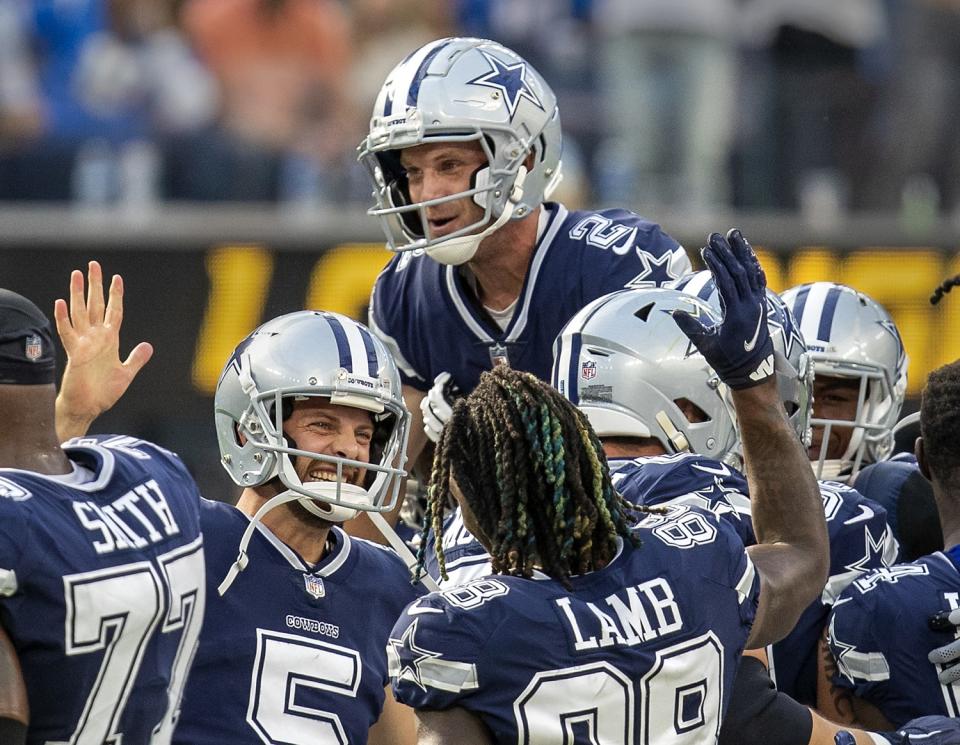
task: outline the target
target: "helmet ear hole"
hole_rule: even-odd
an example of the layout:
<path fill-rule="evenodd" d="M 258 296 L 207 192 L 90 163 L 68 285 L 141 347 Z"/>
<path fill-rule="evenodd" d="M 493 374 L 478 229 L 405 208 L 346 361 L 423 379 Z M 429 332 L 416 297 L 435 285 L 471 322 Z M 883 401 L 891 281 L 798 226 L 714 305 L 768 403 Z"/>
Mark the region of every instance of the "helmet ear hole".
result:
<path fill-rule="evenodd" d="M 692 424 L 697 423 L 703 423 L 712 421 L 710 415 L 694 402 L 687 398 L 680 398 L 673 401 L 681 411 L 688 422 Z"/>
<path fill-rule="evenodd" d="M 546 139 L 542 133 L 537 139 L 535 151 L 537 157 L 536 160 L 541 163 L 544 162 L 546 153 Z"/>

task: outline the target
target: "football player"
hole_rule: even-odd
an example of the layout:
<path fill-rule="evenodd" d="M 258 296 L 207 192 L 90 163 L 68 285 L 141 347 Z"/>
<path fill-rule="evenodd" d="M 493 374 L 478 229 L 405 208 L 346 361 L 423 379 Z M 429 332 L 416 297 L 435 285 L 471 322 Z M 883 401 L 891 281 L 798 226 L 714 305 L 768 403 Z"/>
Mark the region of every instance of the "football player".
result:
<path fill-rule="evenodd" d="M 828 282 L 817 282 L 792 287 L 781 294 L 797 321 L 815 371 L 812 436 L 808 454 L 818 477 L 852 484 L 863 465 L 885 460 L 893 451 L 893 429 L 899 418 L 906 390 L 908 360 L 897 327 L 885 309 L 865 294 L 845 285 Z"/>
<path fill-rule="evenodd" d="M 10 290 L 0 290 L 0 416 L 4 423 L 0 446 L 0 620 L 4 633 L 2 657 L 3 742 L 126 743 L 169 743 L 204 614 L 206 590 L 198 488 L 177 456 L 158 446 L 126 435 L 101 435 L 75 439 L 61 446 L 55 427 L 55 354 L 48 318 L 31 302 Z M 8 683 L 19 665 L 28 701 L 10 702 L 18 696 Z M 83 294 L 83 276 L 78 271 L 71 276 L 71 305 Z M 68 316 L 66 302 L 57 299 L 54 310 L 59 323 Z M 29 732 L 15 731 L 10 720 L 24 725 L 29 705 Z M 67 320 L 67 337 L 75 332 Z"/>
<path fill-rule="evenodd" d="M 188 744 L 359 742 L 402 743 L 411 731 L 397 731 L 391 717 L 402 710 L 390 700 L 384 710 L 386 675 L 385 641 L 394 620 L 416 594 L 404 564 L 390 549 L 350 536 L 338 526 L 362 510 L 390 511 L 405 480 L 402 461 L 409 417 L 402 403 L 397 372 L 386 349 L 361 325 L 333 313 L 300 311 L 268 321 L 240 343 L 222 373 L 215 396 L 215 417 L 222 462 L 233 480 L 244 489 L 236 506 L 205 500 L 201 520 L 208 542 L 208 574 L 212 596 L 187 690 L 174 742 Z"/>
<path fill-rule="evenodd" d="M 555 95 L 539 73 L 515 52 L 489 40 L 446 37 L 414 50 L 390 72 L 376 100 L 368 134 L 359 147 L 360 159 L 371 176 L 376 204 L 369 212 L 380 220 L 390 249 L 397 252 L 375 283 L 370 304 L 370 328 L 392 351 L 401 372 L 405 399 L 414 419 L 408 456 L 415 463 L 427 437 L 436 442 L 455 395 L 470 393 L 482 372 L 503 361 L 545 379 L 549 376 L 551 344 L 565 321 L 590 300 L 624 286 L 652 285 L 685 273 L 691 266 L 683 248 L 655 224 L 627 210 L 573 211 L 548 200 L 561 178 L 562 133 Z"/>
<path fill-rule="evenodd" d="M 422 741 L 441 743 L 556 741 L 579 736 L 612 742 L 716 738 L 741 650 L 775 641 L 790 629 L 803 607 L 818 595 L 826 579 L 826 530 L 816 482 L 782 407 L 773 377 L 774 348 L 765 320 L 764 277 L 756 258 L 738 232 L 729 241 L 715 234 L 703 254 L 721 287 L 727 312 L 722 322 L 677 310 L 673 317 L 731 390 L 749 470 L 758 545 L 746 550 L 733 528 L 716 514 L 687 506 L 662 508 L 633 526 L 630 505 L 614 491 L 602 447 L 582 413 L 545 383 L 503 365 L 486 374 L 470 396 L 456 404 L 436 450 L 427 511 L 438 533 L 446 494 L 456 497 L 467 526 L 489 550 L 495 575 L 426 596 L 409 607 L 391 634 L 391 672 L 397 697 L 417 709 Z"/>
<path fill-rule="evenodd" d="M 960 397 L 960 362 L 953 362 L 929 374 L 921 403 L 921 435 L 915 447 L 920 471 L 931 481 L 941 521 L 945 550 L 910 562 L 875 571 L 853 582 L 833 607 L 829 626 L 830 664 L 824 671 L 826 683 L 820 706 L 829 715 L 884 728 L 924 714 L 960 715 L 960 689 L 949 650 L 935 651 L 957 639 L 957 628 L 951 621 L 950 612 L 960 607 L 960 528 L 957 524 L 960 494 L 960 460 L 956 446 L 960 430 L 957 408 Z"/>
<path fill-rule="evenodd" d="M 813 434 L 809 455 L 819 478 L 827 478 L 853 485 L 858 491 L 886 508 L 888 521 L 901 549 L 899 560 L 908 562 L 942 547 L 933 494 L 928 481 L 919 472 L 912 452 L 893 456 L 894 438 L 906 390 L 908 360 L 897 327 L 885 309 L 868 296 L 851 287 L 829 282 L 816 282 L 791 288 L 781 295 L 794 313 L 809 347 L 815 371 Z"/>
<path fill-rule="evenodd" d="M 404 481 L 403 456 L 410 418 L 401 399 L 399 375 L 388 351 L 361 324 L 333 313 L 305 311 L 283 315 L 262 325 L 238 345 L 221 375 L 215 396 L 215 420 L 223 467 L 243 490 L 236 506 L 202 499 L 199 518 L 207 542 L 207 612 L 173 739 L 177 744 L 367 742 L 373 745 L 408 745 L 414 738 L 412 712 L 395 703 L 387 685 L 385 645 L 392 623 L 416 593 L 404 563 L 390 550 L 347 534 L 339 525 L 361 511 L 389 512 Z M 92 371 L 108 377 L 121 367 L 116 351 L 117 324 L 105 329 L 104 318 L 66 345 L 69 355 L 78 348 L 102 364 L 71 368 L 70 391 L 96 391 Z M 90 422 L 112 399 L 78 394 L 70 400 L 83 415 L 72 416 L 66 402 L 61 411 L 69 422 Z M 90 316 L 80 299 L 73 315 Z"/>
<path fill-rule="evenodd" d="M 628 500 L 646 504 L 679 503 L 700 505 L 730 518 L 747 545 L 754 543 L 747 485 L 739 470 L 742 466 L 735 419 L 726 386 L 671 321 L 670 314 L 685 307 L 708 318 L 721 311 L 715 284 L 708 272 L 698 272 L 674 283 L 686 296 L 673 289 L 626 290 L 593 302 L 570 321 L 557 341 L 553 383 L 583 410 L 600 436 L 614 472 L 614 485 Z M 779 689 L 812 706 L 816 700 L 817 645 L 829 610 L 829 599 L 860 573 L 894 562 L 897 546 L 886 523 L 883 509 L 841 484 L 820 484 L 830 542 L 830 577 L 821 597 L 807 608 L 790 634 L 769 650 L 770 671 Z M 789 311 L 775 293 L 767 291 L 767 325 L 775 346 L 777 387 L 799 440 L 808 437 L 811 377 L 804 342 Z"/>

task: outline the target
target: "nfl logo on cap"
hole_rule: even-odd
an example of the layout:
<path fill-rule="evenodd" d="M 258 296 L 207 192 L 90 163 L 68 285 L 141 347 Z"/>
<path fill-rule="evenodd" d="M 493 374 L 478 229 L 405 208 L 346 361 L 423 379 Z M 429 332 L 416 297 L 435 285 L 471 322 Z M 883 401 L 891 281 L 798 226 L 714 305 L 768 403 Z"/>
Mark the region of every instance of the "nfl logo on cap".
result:
<path fill-rule="evenodd" d="M 28 360 L 35 363 L 42 355 L 42 346 L 41 337 L 36 334 L 30 334 L 25 341 L 25 355 Z"/>
<path fill-rule="evenodd" d="M 590 380 L 596 377 L 597 371 L 596 361 L 591 360 L 583 362 L 581 366 L 581 377 L 585 380 Z"/>

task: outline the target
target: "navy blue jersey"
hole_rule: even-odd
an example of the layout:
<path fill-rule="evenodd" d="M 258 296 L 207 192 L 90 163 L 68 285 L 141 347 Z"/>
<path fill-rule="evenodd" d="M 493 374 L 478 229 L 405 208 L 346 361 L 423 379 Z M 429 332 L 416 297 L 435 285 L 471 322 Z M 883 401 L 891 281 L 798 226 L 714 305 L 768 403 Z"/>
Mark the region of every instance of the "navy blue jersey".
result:
<path fill-rule="evenodd" d="M 126 745 L 168 742 L 191 656 L 196 648 L 205 600 L 204 560 L 196 485 L 177 456 L 150 443 L 127 437 L 105 435 L 74 440 L 64 447 L 78 471 L 71 477 L 52 477 L 15 469 L 0 469 L 0 620 L 12 639 L 22 665 L 30 705 L 29 743 L 93 743 L 122 742 Z"/>
<path fill-rule="evenodd" d="M 770 672 L 779 689 L 802 703 L 815 705 L 817 648 L 833 599 L 856 577 L 876 567 L 887 566 L 895 561 L 898 546 L 887 525 L 883 508 L 860 495 L 850 487 L 834 482 L 820 482 L 830 545 L 830 575 L 822 597 L 806 609 L 789 635 L 768 649 Z M 715 512 L 730 522 L 748 545 L 755 542 L 749 506 L 747 483 L 741 474 L 729 466 L 696 454 L 678 454 L 615 462 L 614 483 L 619 492 L 632 502 L 640 504 L 695 504 Z"/>
<path fill-rule="evenodd" d="M 624 498 L 635 504 L 688 504 L 712 511 L 728 520 L 746 545 L 756 544 L 750 512 L 747 480 L 739 471 L 727 465 L 696 454 L 682 453 L 671 455 L 644 457 L 631 460 L 613 459 L 609 461 L 613 485 Z"/>
<path fill-rule="evenodd" d="M 215 590 L 237 557 L 239 542 L 250 518 L 230 505 L 204 500 L 200 510 L 208 550 L 208 601 L 204 629 L 184 697 L 174 742 L 192 745 L 283 743 L 291 745 L 334 742 L 365 743 L 370 726 L 379 719 L 388 680 L 385 648 L 390 629 L 406 604 L 417 596 L 404 563 L 391 551 L 367 541 L 350 537 L 338 527 L 330 529 L 335 546 L 313 569 L 261 524 L 248 545 L 249 563 L 222 597 Z"/>
<path fill-rule="evenodd" d="M 609 463 L 613 485 L 622 496 L 634 504 L 648 503 L 647 495 L 655 494 L 657 503 L 686 504 L 710 510 L 729 520 L 746 546 L 756 542 L 750 517 L 746 480 L 738 471 L 716 461 L 696 455 L 680 454 L 668 456 L 646 457 L 633 460 L 612 458 Z M 483 547 L 467 529 L 458 508 L 445 519 L 442 544 L 449 586 L 488 575 L 491 571 L 490 558 Z M 428 536 L 425 566 L 430 575 L 440 581 L 439 568 L 434 549 L 434 538 L 431 532 Z"/>
<path fill-rule="evenodd" d="M 911 454 L 901 453 L 888 460 L 869 465 L 859 473 L 854 485 L 859 492 L 886 507 L 889 524 L 900 545 L 899 562 L 908 562 L 943 549 L 942 531 L 939 517 L 930 482 L 921 474 L 915 457 Z"/>
<path fill-rule="evenodd" d="M 536 248 L 510 324 L 503 331 L 483 311 L 458 268 L 440 264 L 418 251 L 402 253 L 393 258 L 376 281 L 371 298 L 369 325 L 394 355 L 404 383 L 426 391 L 439 373 L 447 371 L 465 395 L 475 387 L 481 373 L 504 359 L 515 368 L 549 381 L 553 342 L 564 324 L 582 307 L 598 297 L 626 286 L 651 286 L 690 272 L 690 262 L 681 246 L 657 226 L 626 210 L 580 211 L 570 212 L 560 204 L 546 203 L 546 224 Z"/>
<path fill-rule="evenodd" d="M 460 508 L 456 507 L 444 520 L 442 546 L 448 579 L 444 581 L 440 575 L 439 566 L 436 554 L 435 535 L 432 531 L 428 534 L 425 555 L 425 570 L 440 584 L 446 586 L 459 585 L 491 574 L 492 568 L 489 555 L 482 545 L 464 525 Z"/>
<path fill-rule="evenodd" d="M 495 575 L 425 596 L 411 605 L 397 623 L 389 641 L 390 672 L 397 700 L 421 710 L 438 710 L 462 706 L 482 719 L 497 743 L 568 742 L 713 742 L 729 697 L 736 669 L 754 618 L 759 595 L 759 579 L 736 533 L 713 513 L 678 506 L 665 515 L 649 515 L 636 530 L 641 546 L 623 545 L 615 559 L 604 569 L 571 579 L 572 591 L 545 577 L 527 579 Z"/>
<path fill-rule="evenodd" d="M 945 685 L 939 682 L 937 675 L 942 668 L 927 661 L 928 651 L 954 641 L 957 631 L 932 631 L 928 625 L 928 618 L 939 612 L 960 607 L 960 575 L 955 548 L 950 555 L 939 552 L 913 562 L 880 569 L 853 582 L 835 603 L 830 617 L 828 640 L 838 668 L 833 684 L 851 689 L 855 695 L 872 703 L 897 727 L 913 717 L 927 714 L 960 715 L 960 683 Z"/>

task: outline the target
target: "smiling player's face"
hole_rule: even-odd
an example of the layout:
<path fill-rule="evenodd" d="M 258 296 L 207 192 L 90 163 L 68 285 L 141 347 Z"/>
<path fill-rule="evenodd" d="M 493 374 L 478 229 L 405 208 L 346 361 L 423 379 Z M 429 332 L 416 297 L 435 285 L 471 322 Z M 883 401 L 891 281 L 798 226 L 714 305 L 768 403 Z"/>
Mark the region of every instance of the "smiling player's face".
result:
<path fill-rule="evenodd" d="M 284 434 L 293 439 L 298 449 L 369 463 L 374 427 L 372 413 L 355 407 L 332 404 L 324 398 L 310 397 L 305 400 L 295 401 L 291 415 L 284 422 Z M 302 482 L 336 480 L 336 464 L 297 455 L 294 462 L 296 473 Z M 343 470 L 344 481 L 357 485 L 362 485 L 366 469 L 345 466 Z"/>
<path fill-rule="evenodd" d="M 860 380 L 833 376 L 818 376 L 814 382 L 813 418 L 830 420 L 855 421 L 860 387 Z M 853 428 L 849 426 L 839 426 L 835 424 L 830 429 L 826 459 L 835 460 L 842 458 L 849 444 L 853 434 Z M 819 425 L 813 427 L 811 445 L 808 451 L 808 457 L 812 460 L 819 460 L 825 427 Z"/>

